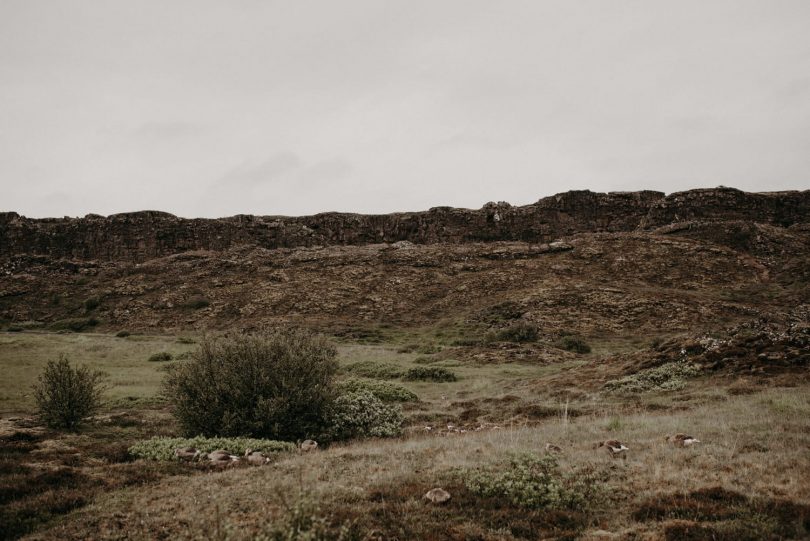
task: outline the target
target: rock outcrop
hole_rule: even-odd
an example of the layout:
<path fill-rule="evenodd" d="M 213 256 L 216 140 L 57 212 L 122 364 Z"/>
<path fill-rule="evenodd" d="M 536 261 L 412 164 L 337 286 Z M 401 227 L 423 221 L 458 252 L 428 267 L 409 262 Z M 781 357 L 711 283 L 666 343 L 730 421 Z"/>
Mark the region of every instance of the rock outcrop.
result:
<path fill-rule="evenodd" d="M 548 242 L 562 236 L 590 232 L 618 232 L 657 228 L 680 221 L 747 220 L 784 227 L 807 221 L 810 210 L 810 192 L 747 193 L 727 188 L 674 193 L 668 196 L 655 191 L 603 193 L 576 191 L 559 194 L 526 206 L 512 206 L 507 203 L 490 203 L 477 210 L 437 207 L 424 212 L 397 213 L 384 215 L 364 215 L 345 213 L 326 213 L 305 217 L 239 215 L 220 219 L 184 219 L 164 212 L 146 211 L 103 216 L 90 214 L 82 218 L 30 219 L 13 212 L 0 213 L 0 258 L 26 254 L 78 260 L 141 261 L 193 250 L 222 251 L 240 245 L 250 245 L 269 249 L 337 245 L 359 245 L 405 241 L 420 244 L 504 241 Z"/>

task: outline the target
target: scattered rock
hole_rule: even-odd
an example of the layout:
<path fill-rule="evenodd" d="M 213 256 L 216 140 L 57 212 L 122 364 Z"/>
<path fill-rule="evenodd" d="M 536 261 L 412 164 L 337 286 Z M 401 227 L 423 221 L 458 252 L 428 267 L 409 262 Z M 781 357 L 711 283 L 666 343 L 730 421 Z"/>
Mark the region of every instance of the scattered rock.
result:
<path fill-rule="evenodd" d="M 433 488 L 424 495 L 424 498 L 434 504 L 441 504 L 446 502 L 451 499 L 451 495 L 447 491 L 441 488 Z"/>

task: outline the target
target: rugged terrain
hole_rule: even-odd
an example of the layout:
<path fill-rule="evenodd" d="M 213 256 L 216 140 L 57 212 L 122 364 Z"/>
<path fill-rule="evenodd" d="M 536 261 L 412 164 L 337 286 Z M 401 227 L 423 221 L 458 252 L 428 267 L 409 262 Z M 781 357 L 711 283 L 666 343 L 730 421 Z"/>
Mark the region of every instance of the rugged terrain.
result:
<path fill-rule="evenodd" d="M 558 538 L 719 539 L 797 538 L 810 532 L 810 424 L 810 191 L 755 194 L 720 188 L 669 194 L 568 192 L 520 208 L 494 202 L 478 210 L 435 208 L 427 212 L 372 216 L 330 213 L 300 218 L 244 216 L 215 220 L 188 220 L 157 212 L 36 220 L 9 213 L 0 215 L 0 330 L 0 363 L 7 377 L 0 391 L 0 412 L 18 420 L 3 420 L 0 495 L 18 517 L 33 513 L 22 534 L 75 508 L 87 507 L 37 534 L 45 538 L 97 536 L 115 538 L 250 538 L 299 503 L 331 525 L 354 524 L 370 539 L 513 539 Z M 201 476 L 198 470 L 138 465 L 114 444 L 174 429 L 158 391 L 161 371 L 145 357 L 162 349 L 182 358 L 201 334 L 299 324 L 335 337 L 347 374 L 358 360 L 401 367 L 438 366 L 453 370 L 460 378 L 452 383 L 404 383 L 420 399 L 405 405 L 409 428 L 401 440 L 352 444 L 279 463 L 274 475 L 243 470 Z M 539 451 L 547 440 L 562 444 L 564 467 L 604 468 L 615 497 L 589 515 L 526 513 L 495 500 L 476 501 L 458 478 L 458 469 L 500 462 L 515 451 Z M 31 428 L 29 386 L 38 368 L 61 352 L 113 372 L 110 411 L 86 435 L 66 436 Z M 44 503 L 19 490 L 3 472 L 12 461 L 23 460 L 31 486 L 49 468 L 71 478 L 68 496 L 61 487 Z M 633 452 L 625 465 L 594 454 L 593 443 L 612 436 L 629 442 Z M 662 443 L 665 433 L 678 431 L 698 431 L 706 445 L 676 454 Z M 450 507 L 425 507 L 418 497 L 440 482 L 455 494 Z M 692 372 L 673 375 L 670 369 L 686 365 Z M 519 333 L 527 328 L 538 331 L 527 340 Z M 481 508 L 480 518 L 465 510 Z"/>

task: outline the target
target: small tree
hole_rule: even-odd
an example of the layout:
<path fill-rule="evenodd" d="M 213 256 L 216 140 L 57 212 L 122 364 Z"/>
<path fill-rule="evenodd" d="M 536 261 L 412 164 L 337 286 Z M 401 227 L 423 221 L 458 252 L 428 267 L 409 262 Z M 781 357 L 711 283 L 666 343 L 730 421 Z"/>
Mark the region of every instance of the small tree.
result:
<path fill-rule="evenodd" d="M 338 367 L 335 348 L 323 338 L 298 330 L 277 330 L 263 334 L 251 335 L 242 334 L 214 339 L 204 339 L 191 361 L 179 364 L 170 370 L 164 382 L 164 391 L 174 407 L 174 414 L 187 435 L 224 436 L 228 437 L 243 436 L 288 440 L 319 436 L 328 424 L 328 413 L 334 397 L 333 379 Z"/>
<path fill-rule="evenodd" d="M 33 387 L 39 415 L 48 426 L 54 428 L 74 429 L 85 419 L 98 411 L 102 403 L 102 395 L 105 389 L 103 382 L 105 375 L 99 371 L 92 370 L 86 366 L 73 368 L 65 355 L 60 355 L 59 361 L 49 361 Z"/>

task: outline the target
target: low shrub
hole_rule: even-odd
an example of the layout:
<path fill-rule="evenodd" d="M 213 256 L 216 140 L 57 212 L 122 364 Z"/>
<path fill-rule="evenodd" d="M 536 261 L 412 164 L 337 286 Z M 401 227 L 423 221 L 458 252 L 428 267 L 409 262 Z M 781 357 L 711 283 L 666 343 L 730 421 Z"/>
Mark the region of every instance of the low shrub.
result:
<path fill-rule="evenodd" d="M 176 460 L 175 449 L 185 447 L 193 447 L 205 454 L 219 449 L 223 449 L 233 454 L 242 456 L 248 448 L 267 454 L 289 453 L 297 450 L 294 443 L 264 439 L 242 438 L 208 438 L 199 436 L 191 438 L 180 438 L 156 437 L 138 442 L 129 448 L 129 454 L 137 458 L 156 460 Z"/>
<path fill-rule="evenodd" d="M 73 318 L 57 321 L 51 324 L 50 329 L 56 331 L 65 331 L 80 332 L 96 326 L 101 322 L 94 317 L 89 317 L 87 318 Z"/>
<path fill-rule="evenodd" d="M 195 310 L 205 308 L 210 306 L 210 302 L 207 298 L 200 296 L 194 296 L 187 300 L 182 306 L 186 308 Z"/>
<path fill-rule="evenodd" d="M 339 440 L 366 437 L 392 437 L 401 434 L 404 417 L 399 406 L 385 403 L 368 390 L 359 390 L 340 395 L 334 402 L 330 422 L 330 435 L 332 439 Z"/>
<path fill-rule="evenodd" d="M 94 310 L 99 307 L 101 302 L 99 297 L 90 297 L 84 301 L 84 307 L 87 312 L 90 312 Z"/>
<path fill-rule="evenodd" d="M 457 381 L 457 377 L 454 372 L 442 367 L 432 366 L 420 366 L 409 369 L 405 374 L 404 379 L 414 381 L 452 382 Z"/>
<path fill-rule="evenodd" d="M 411 343 L 403 346 L 398 349 L 398 353 L 416 353 L 422 355 L 428 355 L 440 352 L 442 348 L 438 345 L 434 344 L 423 344 Z"/>
<path fill-rule="evenodd" d="M 130 336 L 131 333 L 130 332 L 125 330 L 120 330 L 122 331 L 118 331 L 115 336 L 119 338 L 125 338 L 129 336 Z"/>
<path fill-rule="evenodd" d="M 436 358 L 427 356 L 420 356 L 413 360 L 414 365 L 415 364 L 423 365 L 428 364 L 432 364 L 438 361 Z"/>
<path fill-rule="evenodd" d="M 527 322 L 520 321 L 522 322 L 517 322 L 499 331 L 495 334 L 495 341 L 522 343 L 533 342 L 538 339 L 538 331 L 537 327 Z"/>
<path fill-rule="evenodd" d="M 178 337 L 177 339 L 177 343 L 184 344 L 194 344 L 197 342 L 193 339 L 188 337 Z"/>
<path fill-rule="evenodd" d="M 342 394 L 360 391 L 368 391 L 384 402 L 401 402 L 418 401 L 418 396 L 408 389 L 400 385 L 388 382 L 351 378 L 341 382 L 338 386 L 338 390 Z"/>
<path fill-rule="evenodd" d="M 606 382 L 605 389 L 609 391 L 623 393 L 633 393 L 655 391 L 669 391 L 680 390 L 686 386 L 686 379 L 700 375 L 700 368 L 696 365 L 686 362 L 674 362 L 665 364 L 655 368 L 645 370 L 619 379 Z"/>
<path fill-rule="evenodd" d="M 6 330 L 9 332 L 21 332 L 25 329 L 23 327 L 16 325 L 9 325 Z"/>
<path fill-rule="evenodd" d="M 521 454 L 513 456 L 507 465 L 497 468 L 465 470 L 462 475 L 465 486 L 476 495 L 493 498 L 503 498 L 515 506 L 531 509 L 580 509 L 595 505 L 605 497 L 605 475 L 591 470 L 567 473 L 561 472 L 555 457 L 548 455 L 540 456 L 529 454 Z"/>
<path fill-rule="evenodd" d="M 582 354 L 591 353 L 591 347 L 580 337 L 572 335 L 565 335 L 557 343 L 558 348 L 568 351 Z"/>
<path fill-rule="evenodd" d="M 380 379 L 393 379 L 401 377 L 404 371 L 399 367 L 391 364 L 374 361 L 361 361 L 345 366 L 343 371 L 359 376 Z"/>
<path fill-rule="evenodd" d="M 148 359 L 149 362 L 162 362 L 171 361 L 173 357 L 171 353 L 164 351 L 163 352 L 153 353 Z"/>
<path fill-rule="evenodd" d="M 104 374 L 84 366 L 73 368 L 65 355 L 61 355 L 58 361 L 49 361 L 33 387 L 39 417 L 50 427 L 55 428 L 74 429 L 85 419 L 100 410 L 104 388 Z"/>

